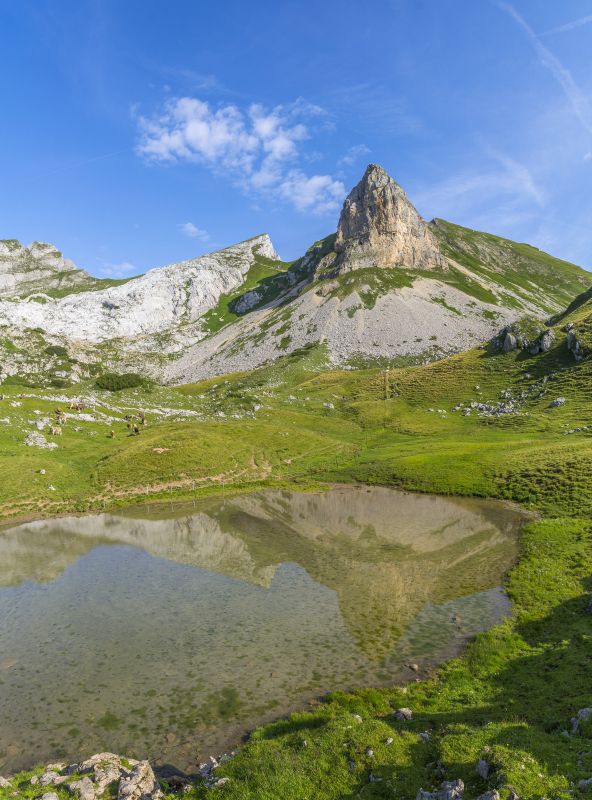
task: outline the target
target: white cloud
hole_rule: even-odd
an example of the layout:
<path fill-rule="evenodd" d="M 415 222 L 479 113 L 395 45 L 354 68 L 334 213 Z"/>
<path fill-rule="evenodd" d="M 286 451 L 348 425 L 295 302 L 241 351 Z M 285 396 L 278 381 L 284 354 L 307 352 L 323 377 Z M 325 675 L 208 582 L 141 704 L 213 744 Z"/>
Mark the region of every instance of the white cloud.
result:
<path fill-rule="evenodd" d="M 312 136 L 306 120 L 323 118 L 323 109 L 301 100 L 269 110 L 259 104 L 253 104 L 244 110 L 231 103 L 213 109 L 209 103 L 193 97 L 182 97 L 169 100 L 160 115 L 138 118 L 139 138 L 136 151 L 149 161 L 169 163 L 185 161 L 201 164 L 217 172 L 226 173 L 247 192 L 263 193 L 285 199 L 301 211 L 325 213 L 336 209 L 345 192 L 341 183 L 328 175 L 305 175 L 298 164 L 304 157 L 301 151 L 302 143 Z"/>
<path fill-rule="evenodd" d="M 351 167 L 357 162 L 371 153 L 371 149 L 364 144 L 359 144 L 350 147 L 347 151 L 345 155 L 340 158 L 338 162 L 338 166 Z"/>
<path fill-rule="evenodd" d="M 297 169 L 289 173 L 278 187 L 281 195 L 292 202 L 299 211 L 307 211 L 311 210 L 317 213 L 323 213 L 333 211 L 343 200 L 345 193 L 345 188 L 342 182 L 325 175 L 308 176 Z"/>
<path fill-rule="evenodd" d="M 198 239 L 202 241 L 206 241 L 209 239 L 209 235 L 207 231 L 199 228 L 191 222 L 185 222 L 178 225 L 179 230 L 186 236 L 190 238 Z"/>
<path fill-rule="evenodd" d="M 139 274 L 140 270 L 132 263 L 126 261 L 115 264 L 109 263 L 103 263 L 100 269 L 101 276 L 116 279 L 124 278 Z"/>
<path fill-rule="evenodd" d="M 592 134 L 592 108 L 588 98 L 577 85 L 568 69 L 559 60 L 542 42 L 525 20 L 516 10 L 513 6 L 505 2 L 499 2 L 498 6 L 512 17 L 517 24 L 522 28 L 527 35 L 542 65 L 549 70 L 555 79 L 560 85 L 565 95 L 569 101 L 576 115 L 585 129 Z"/>

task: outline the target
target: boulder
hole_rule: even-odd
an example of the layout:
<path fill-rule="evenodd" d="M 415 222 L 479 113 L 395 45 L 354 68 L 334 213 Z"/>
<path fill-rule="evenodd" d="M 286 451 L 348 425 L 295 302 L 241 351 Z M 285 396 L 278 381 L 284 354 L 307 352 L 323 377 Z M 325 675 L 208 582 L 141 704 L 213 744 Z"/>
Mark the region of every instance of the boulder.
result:
<path fill-rule="evenodd" d="M 416 800 L 461 800 L 464 793 L 464 785 L 463 780 L 459 779 L 454 781 L 445 781 L 441 784 L 441 788 L 434 792 L 426 791 L 420 788 L 416 796 Z"/>
<path fill-rule="evenodd" d="M 588 707 L 579 710 L 575 716 L 571 719 L 572 727 L 572 733 L 576 733 L 580 730 L 580 726 L 582 722 L 586 722 L 592 718 L 592 707 Z"/>
<path fill-rule="evenodd" d="M 67 788 L 73 793 L 77 794 L 80 800 L 95 800 L 95 786 L 88 776 L 81 779 L 67 784 Z"/>
<path fill-rule="evenodd" d="M 484 759 L 479 759 L 476 765 L 475 769 L 477 774 L 484 780 L 488 778 L 490 771 L 490 764 Z"/>
<path fill-rule="evenodd" d="M 529 347 L 529 351 L 532 356 L 541 353 L 549 351 L 555 342 L 555 335 L 552 329 L 547 329 L 533 342 L 530 343 Z"/>
<path fill-rule="evenodd" d="M 503 351 L 507 353 L 516 350 L 518 347 L 518 341 L 516 337 L 512 332 L 508 330 L 505 335 L 503 340 L 502 347 Z"/>
<path fill-rule="evenodd" d="M 571 329 L 568 332 L 566 339 L 567 348 L 573 355 L 576 361 L 581 361 L 583 357 L 581 342 L 579 341 L 575 330 Z"/>
<path fill-rule="evenodd" d="M 563 397 L 558 397 L 549 404 L 549 408 L 554 408 L 562 406 L 566 403 L 566 399 Z"/>
<path fill-rule="evenodd" d="M 118 796 L 118 800 L 158 800 L 162 797 L 162 793 L 153 771 L 148 761 L 140 761 L 127 776 L 122 777 L 119 784 Z"/>
<path fill-rule="evenodd" d="M 96 796 L 101 796 L 109 784 L 120 779 L 123 772 L 127 772 L 122 765 L 120 757 L 115 754 L 107 752 L 103 752 L 94 755 L 79 765 L 78 770 L 81 773 L 93 773 L 94 779 L 94 789 Z M 139 762 L 130 759 L 126 762 L 134 766 Z"/>
<path fill-rule="evenodd" d="M 407 708 L 398 708 L 395 713 L 395 718 L 399 720 L 409 721 L 413 718 L 413 713 L 411 709 Z"/>

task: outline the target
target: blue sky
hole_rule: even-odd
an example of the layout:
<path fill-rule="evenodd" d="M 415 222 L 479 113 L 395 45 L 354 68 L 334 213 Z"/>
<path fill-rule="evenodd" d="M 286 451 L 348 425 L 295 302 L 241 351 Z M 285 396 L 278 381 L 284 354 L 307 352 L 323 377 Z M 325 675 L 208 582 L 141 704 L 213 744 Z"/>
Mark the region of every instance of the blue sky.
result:
<path fill-rule="evenodd" d="M 592 1 L 398 0 L 298 2 L 218 0 L 217 4 L 196 0 L 1 0 L 0 98 L 0 238 L 51 241 L 92 274 L 119 277 L 213 250 L 267 230 L 284 259 L 297 258 L 309 244 L 335 229 L 341 201 L 370 161 L 382 164 L 405 189 L 424 217 L 438 216 L 539 246 L 592 269 Z"/>

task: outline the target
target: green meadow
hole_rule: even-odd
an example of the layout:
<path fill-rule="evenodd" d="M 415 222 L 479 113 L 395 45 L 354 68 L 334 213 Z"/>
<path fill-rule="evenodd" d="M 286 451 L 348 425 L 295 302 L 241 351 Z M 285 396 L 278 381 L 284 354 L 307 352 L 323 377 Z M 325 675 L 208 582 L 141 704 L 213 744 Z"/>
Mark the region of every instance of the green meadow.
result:
<path fill-rule="evenodd" d="M 92 384 L 57 390 L 5 386 L 0 406 L 0 514 L 7 519 L 107 509 L 130 503 L 163 502 L 211 493 L 246 491 L 266 486 L 290 486 L 304 490 L 334 482 L 366 482 L 425 492 L 502 498 L 533 512 L 523 531 L 521 559 L 506 580 L 514 611 L 508 619 L 469 644 L 464 656 L 439 668 L 427 679 L 388 689 L 361 688 L 351 694 L 337 693 L 312 704 L 309 710 L 260 728 L 216 774 L 230 778 L 222 787 L 206 790 L 198 781 L 192 791 L 194 797 L 317 800 L 333 798 L 414 798 L 419 788 L 436 789 L 443 780 L 464 779 L 469 799 L 495 788 L 503 798 L 567 798 L 591 792 L 577 783 L 592 776 L 592 730 L 584 725 L 572 734 L 571 717 L 592 703 L 592 615 L 586 612 L 592 592 L 592 364 L 575 364 L 562 336 L 551 351 L 534 357 L 520 351 L 504 355 L 489 345 L 424 366 L 351 370 L 332 369 L 320 345 L 296 352 L 267 367 L 175 388 L 154 385 L 105 393 Z M 68 411 L 61 437 L 39 430 L 53 449 L 23 444 L 40 419 L 53 418 L 56 407 Z M 19 795 L 31 797 L 30 772 L 15 779 Z M 143 415 L 147 421 L 135 435 L 123 417 Z M 474 765 L 483 757 L 490 767 L 487 779 L 478 776 Z M 80 412 L 67 410 L 69 398 L 81 398 L 87 407 Z M 394 716 L 400 706 L 412 709 L 413 719 L 403 722 Z M 563 406 L 551 407 L 556 398 L 566 398 Z M 0 789 L 0 797 L 9 797 L 13 789 Z"/>

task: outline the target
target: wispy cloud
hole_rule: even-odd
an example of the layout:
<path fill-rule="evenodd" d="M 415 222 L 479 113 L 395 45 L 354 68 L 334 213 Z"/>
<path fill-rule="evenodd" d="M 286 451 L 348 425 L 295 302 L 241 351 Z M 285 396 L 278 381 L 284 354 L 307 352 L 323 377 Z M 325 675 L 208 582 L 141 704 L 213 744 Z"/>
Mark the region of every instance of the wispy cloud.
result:
<path fill-rule="evenodd" d="M 204 242 L 210 239 L 209 234 L 206 230 L 198 228 L 194 223 L 190 222 L 187 222 L 178 224 L 178 229 L 186 236 L 189 238 L 197 239 Z"/>
<path fill-rule="evenodd" d="M 549 35 L 571 31 L 572 30 L 592 23 L 592 15 L 588 15 L 564 24 L 543 33 L 542 35 Z"/>
<path fill-rule="evenodd" d="M 226 174 L 249 193 L 269 195 L 287 200 L 298 210 L 324 213 L 335 210 L 345 193 L 344 184 L 329 175 L 306 175 L 299 164 L 304 159 L 302 144 L 312 136 L 311 121 L 323 120 L 325 116 L 321 108 L 301 100 L 269 109 L 254 103 L 244 110 L 233 103 L 214 108 L 208 103 L 195 97 L 179 97 L 167 102 L 160 114 L 150 117 L 139 116 L 138 120 L 139 136 L 137 151 L 146 160 L 165 163 L 191 162 L 203 165 L 216 172 Z"/>
<path fill-rule="evenodd" d="M 369 147 L 364 144 L 359 144 L 350 147 L 344 155 L 338 160 L 338 167 L 350 167 L 357 163 L 361 159 L 369 155 L 371 151 Z"/>
<path fill-rule="evenodd" d="M 502 167 L 503 171 L 499 177 L 499 186 L 518 193 L 530 196 L 539 206 L 543 206 L 545 201 L 545 195 L 543 190 L 537 183 L 531 171 L 523 164 L 496 149 L 488 146 L 486 149 L 490 156 Z"/>
<path fill-rule="evenodd" d="M 124 261 L 116 264 L 108 263 L 103 263 L 99 270 L 102 277 L 106 277 L 115 279 L 119 279 L 139 274 L 140 271 L 134 264 Z"/>
<path fill-rule="evenodd" d="M 552 75 L 559 84 L 581 123 L 588 132 L 592 134 L 592 108 L 589 100 L 576 83 L 570 72 L 561 62 L 543 43 L 526 21 L 513 6 L 505 2 L 498 2 L 498 6 L 512 17 L 512 18 L 526 34 L 541 63 Z"/>
<path fill-rule="evenodd" d="M 422 212 L 451 219 L 461 219 L 475 227 L 484 227 L 495 231 L 518 225 L 540 214 L 540 209 L 545 203 L 545 194 L 527 166 L 494 148 L 484 144 L 484 153 L 495 165 L 488 169 L 465 170 L 414 194 L 413 198 Z M 487 159 L 481 158 L 480 163 L 487 165 Z"/>

